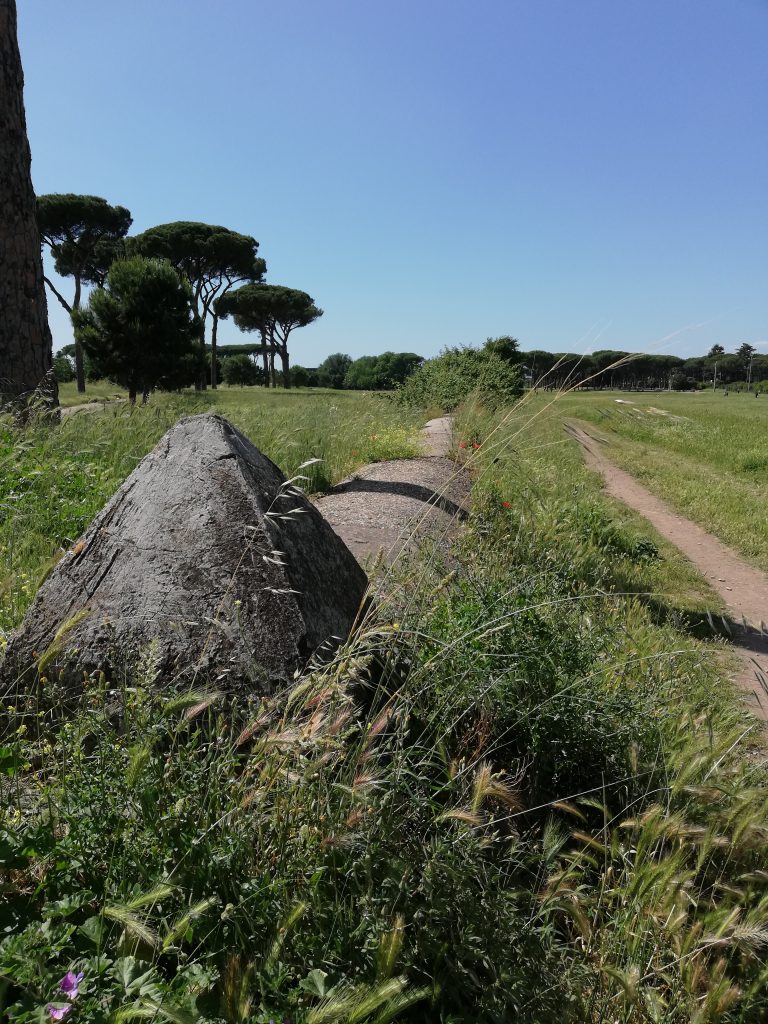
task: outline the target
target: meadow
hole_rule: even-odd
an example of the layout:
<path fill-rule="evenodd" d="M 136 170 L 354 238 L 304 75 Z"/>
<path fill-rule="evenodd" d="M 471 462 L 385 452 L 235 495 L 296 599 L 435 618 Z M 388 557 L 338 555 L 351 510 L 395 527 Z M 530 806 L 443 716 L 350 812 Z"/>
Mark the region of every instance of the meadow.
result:
<path fill-rule="evenodd" d="M 608 456 L 681 513 L 694 520 L 755 563 L 768 571 L 768 519 L 765 514 L 765 497 L 768 484 L 768 396 L 730 391 L 727 397 L 721 390 L 678 394 L 666 392 L 644 394 L 600 392 L 571 393 L 557 408 L 557 416 L 577 418 L 592 423 L 609 442 Z"/>
<path fill-rule="evenodd" d="M 123 400 L 127 400 L 128 392 L 123 388 L 109 381 L 99 380 L 88 382 L 86 393 L 82 394 L 78 392 L 75 382 L 59 383 L 59 404 L 64 408 L 95 402 Z"/>
<path fill-rule="evenodd" d="M 71 1021 L 157 1021 L 244 1024 L 583 1022 L 757 1024 L 768 1015 L 768 777 L 757 727 L 723 677 L 719 645 L 694 636 L 693 613 L 714 606 L 707 588 L 637 517 L 606 500 L 561 427 L 568 416 L 599 419 L 611 396 L 528 396 L 515 407 L 490 411 L 470 402 L 457 412 L 457 457 L 475 474 L 473 514 L 457 538 L 449 563 L 433 547 L 375 577 L 377 604 L 331 664 L 311 666 L 290 691 L 255 701 L 153 688 L 152 667 L 114 688 L 98 676 L 87 681 L 82 709 L 55 734 L 39 730 L 6 702 L 0 764 L 0 1013 L 22 1024 L 53 1019 L 62 1009 Z M 3 608 L 8 626 L 17 621 L 30 595 L 19 593 L 18 565 L 42 572 L 56 545 L 67 544 L 176 415 L 210 406 L 211 394 L 76 417 L 56 428 L 4 435 L 4 545 L 14 547 Z M 310 490 L 346 474 L 358 462 L 410 453 L 424 414 L 409 413 L 380 396 L 219 392 L 215 404 L 288 472 L 312 454 L 325 459 Z M 59 985 L 78 977 L 74 998 Z"/>

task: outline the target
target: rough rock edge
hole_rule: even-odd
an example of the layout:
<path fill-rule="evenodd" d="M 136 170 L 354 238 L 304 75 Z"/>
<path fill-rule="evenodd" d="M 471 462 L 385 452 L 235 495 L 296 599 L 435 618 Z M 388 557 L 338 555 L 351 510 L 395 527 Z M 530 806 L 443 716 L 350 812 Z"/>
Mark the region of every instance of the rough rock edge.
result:
<path fill-rule="evenodd" d="M 18 688 L 21 693 L 38 673 L 72 686 L 87 673 L 102 669 L 114 677 L 151 649 L 155 673 L 164 678 L 217 679 L 219 686 L 247 681 L 250 688 L 263 692 L 291 679 L 317 649 L 347 637 L 362 602 L 368 580 L 343 543 L 304 496 L 286 485 L 285 476 L 247 438 L 219 415 L 188 416 L 170 429 L 133 472 L 43 584 L 0 664 L 0 692 Z"/>

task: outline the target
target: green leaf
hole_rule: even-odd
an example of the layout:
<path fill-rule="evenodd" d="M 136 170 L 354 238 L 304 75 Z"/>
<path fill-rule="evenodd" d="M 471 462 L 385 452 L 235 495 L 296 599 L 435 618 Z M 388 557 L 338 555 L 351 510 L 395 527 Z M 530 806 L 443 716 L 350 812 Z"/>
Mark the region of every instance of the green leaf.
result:
<path fill-rule="evenodd" d="M 60 900 L 49 903 L 44 906 L 42 910 L 43 917 L 51 919 L 69 916 L 87 904 L 93 897 L 92 893 L 85 891 L 73 896 L 67 896 Z"/>
<path fill-rule="evenodd" d="M 319 969 L 314 969 L 298 984 L 301 989 L 322 999 L 326 994 L 326 987 L 325 980 L 327 977 L 327 973 Z"/>
<path fill-rule="evenodd" d="M 4 775 L 9 778 L 13 778 L 17 770 L 18 756 L 15 748 L 8 746 L 0 747 L 0 774 Z"/>
<path fill-rule="evenodd" d="M 96 915 L 89 918 L 80 926 L 78 930 L 97 947 L 101 947 L 105 928 L 105 923 L 100 915 Z"/>

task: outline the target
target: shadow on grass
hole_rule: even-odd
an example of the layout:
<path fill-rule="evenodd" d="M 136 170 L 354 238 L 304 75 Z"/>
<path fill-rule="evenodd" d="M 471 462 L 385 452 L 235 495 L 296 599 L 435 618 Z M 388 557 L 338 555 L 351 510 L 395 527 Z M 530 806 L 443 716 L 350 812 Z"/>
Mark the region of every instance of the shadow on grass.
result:
<path fill-rule="evenodd" d="M 755 654 L 768 656 L 768 632 L 735 620 L 729 616 L 705 611 L 690 610 L 672 606 L 662 600 L 651 596 L 644 595 L 638 597 L 649 610 L 655 624 L 660 625 L 670 625 L 698 639 L 713 639 L 728 640 Z"/>

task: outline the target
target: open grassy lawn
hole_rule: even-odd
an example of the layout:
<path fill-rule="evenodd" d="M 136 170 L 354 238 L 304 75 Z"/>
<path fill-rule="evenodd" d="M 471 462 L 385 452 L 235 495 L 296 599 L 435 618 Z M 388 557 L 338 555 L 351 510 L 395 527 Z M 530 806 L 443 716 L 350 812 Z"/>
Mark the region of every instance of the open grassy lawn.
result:
<path fill-rule="evenodd" d="M 552 405 L 551 416 L 560 421 L 569 417 L 592 423 L 608 441 L 608 456 L 681 513 L 694 520 L 762 568 L 768 571 L 768 519 L 765 500 L 768 495 L 768 397 L 704 392 L 691 394 L 586 392 L 567 395 Z"/>
<path fill-rule="evenodd" d="M 127 399 L 129 393 L 119 386 L 108 381 L 101 380 L 94 382 L 87 382 L 85 394 L 79 393 L 75 382 L 59 383 L 59 400 L 62 407 L 67 407 L 95 402 L 108 401 L 118 399 Z"/>
<path fill-rule="evenodd" d="M 604 494 L 600 477 L 585 468 L 580 447 L 565 433 L 564 424 L 571 419 L 582 419 L 605 423 L 604 408 L 611 415 L 614 397 L 613 393 L 560 395 L 543 393 L 527 395 L 496 435 L 491 436 L 489 454 L 499 458 L 490 475 L 498 477 L 501 467 L 515 500 L 527 503 L 531 521 L 541 520 L 542 511 L 546 509 L 559 544 L 582 544 L 585 535 L 612 565 L 618 584 L 628 592 L 647 591 L 647 600 L 695 619 L 701 613 L 723 611 L 721 599 L 677 549 L 664 540 L 642 516 Z M 625 560 L 634 548 L 640 558 Z M 484 424 L 478 428 L 480 434 L 488 428 Z M 611 445 L 610 452 L 613 458 L 616 449 Z M 490 472 L 484 469 L 482 480 Z"/>

